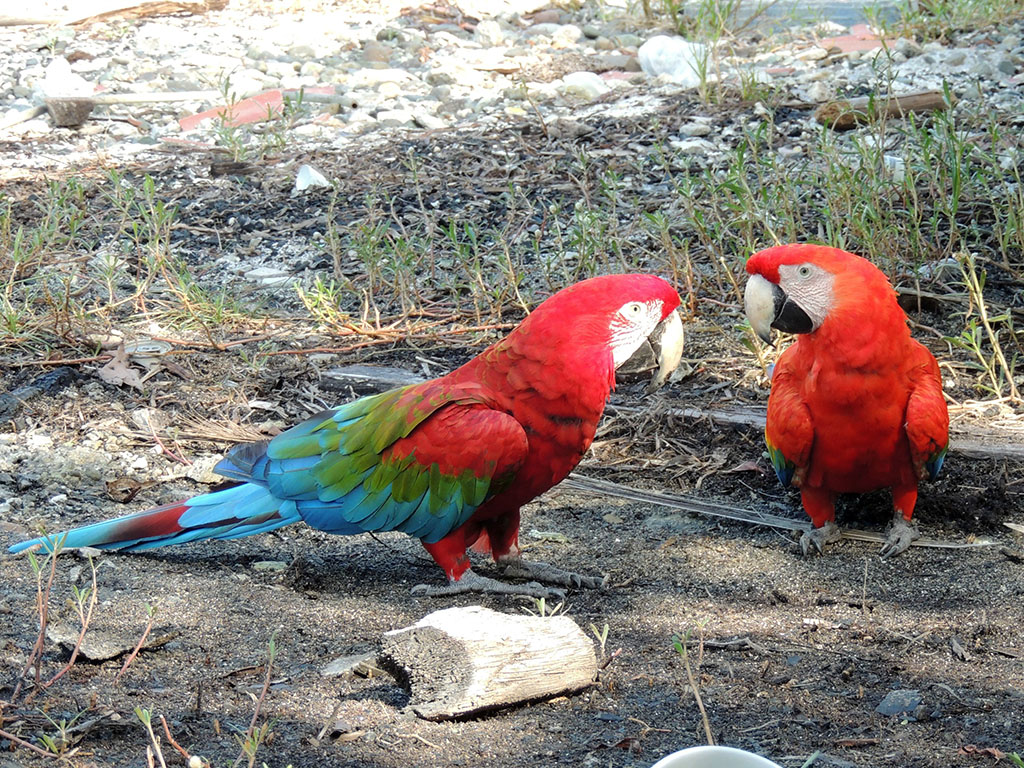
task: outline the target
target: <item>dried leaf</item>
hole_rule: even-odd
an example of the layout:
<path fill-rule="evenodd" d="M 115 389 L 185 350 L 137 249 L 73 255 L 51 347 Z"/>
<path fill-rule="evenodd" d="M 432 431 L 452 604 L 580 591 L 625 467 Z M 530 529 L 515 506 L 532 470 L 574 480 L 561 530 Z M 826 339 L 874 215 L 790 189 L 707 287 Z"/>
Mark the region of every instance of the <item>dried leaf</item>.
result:
<path fill-rule="evenodd" d="M 128 385 L 142 391 L 142 382 L 137 371 L 130 367 L 127 355 L 122 344 L 115 352 L 111 360 L 97 371 L 100 378 L 105 382 L 115 386 Z"/>
<path fill-rule="evenodd" d="M 115 501 L 122 503 L 127 503 L 133 500 L 142 488 L 142 484 L 130 478 L 123 477 L 106 482 L 106 490 L 108 497 Z"/>
<path fill-rule="evenodd" d="M 958 753 L 962 755 L 981 755 L 991 757 L 998 761 L 1005 757 L 1005 753 L 1000 749 L 993 747 L 981 747 L 971 744 L 966 744 L 959 749 Z"/>
<path fill-rule="evenodd" d="M 751 471 L 760 473 L 761 474 L 765 474 L 765 469 L 758 464 L 757 462 L 748 460 L 741 463 L 731 468 L 723 471 L 726 473 L 734 473 Z"/>
<path fill-rule="evenodd" d="M 955 636 L 950 639 L 951 652 L 952 651 L 954 657 L 961 661 L 967 662 L 971 660 L 970 654 L 964 649 Z"/>

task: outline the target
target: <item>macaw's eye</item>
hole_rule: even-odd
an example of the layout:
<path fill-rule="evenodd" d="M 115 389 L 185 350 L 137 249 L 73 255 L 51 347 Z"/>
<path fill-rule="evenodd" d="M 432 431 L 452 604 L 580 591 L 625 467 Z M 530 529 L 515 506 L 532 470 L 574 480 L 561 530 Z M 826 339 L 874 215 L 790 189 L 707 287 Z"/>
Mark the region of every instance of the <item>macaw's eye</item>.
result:
<path fill-rule="evenodd" d="M 626 315 L 636 316 L 640 315 L 643 311 L 643 305 L 638 302 L 634 302 L 627 304 L 624 309 Z"/>
<path fill-rule="evenodd" d="M 799 277 L 804 278 L 810 277 L 812 270 L 810 266 L 805 264 L 806 265 L 801 265 L 798 269 L 798 273 Z"/>

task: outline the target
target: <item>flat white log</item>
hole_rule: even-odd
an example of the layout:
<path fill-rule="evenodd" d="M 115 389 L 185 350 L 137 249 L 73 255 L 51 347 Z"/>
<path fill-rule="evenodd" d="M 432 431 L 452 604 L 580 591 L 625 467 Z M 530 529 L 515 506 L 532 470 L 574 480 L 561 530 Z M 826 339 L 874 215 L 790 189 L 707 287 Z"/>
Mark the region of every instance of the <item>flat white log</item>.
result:
<path fill-rule="evenodd" d="M 410 695 L 410 704 L 417 715 L 426 719 L 443 720 L 582 690 L 592 684 L 597 674 L 597 661 L 593 641 L 567 616 L 506 615 L 478 606 L 445 609 L 429 614 L 412 626 L 386 633 L 382 640 L 378 665 L 391 674 Z"/>

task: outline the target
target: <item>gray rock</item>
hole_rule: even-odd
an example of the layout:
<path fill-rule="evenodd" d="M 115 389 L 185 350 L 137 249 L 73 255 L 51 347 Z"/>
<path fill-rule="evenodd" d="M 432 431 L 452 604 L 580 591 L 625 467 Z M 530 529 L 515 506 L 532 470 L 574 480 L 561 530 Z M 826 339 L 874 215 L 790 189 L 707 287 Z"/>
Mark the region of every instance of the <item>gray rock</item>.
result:
<path fill-rule="evenodd" d="M 258 267 L 245 272 L 244 277 L 249 280 L 265 284 L 271 284 L 285 281 L 289 278 L 289 274 L 282 269 L 274 267 Z"/>
<path fill-rule="evenodd" d="M 681 140 L 672 140 L 669 142 L 670 146 L 682 154 L 689 155 L 705 155 L 714 150 L 716 145 L 706 139 L 694 137 Z"/>
<path fill-rule="evenodd" d="M 291 47 L 287 49 L 287 54 L 291 59 L 306 60 L 311 59 L 316 57 L 316 51 L 312 46 L 305 44 L 299 44 Z"/>
<path fill-rule="evenodd" d="M 533 24 L 524 31 L 527 36 L 544 36 L 553 37 L 561 29 L 562 25 L 557 23 L 545 22 Z"/>
<path fill-rule="evenodd" d="M 389 62 L 394 50 L 391 46 L 376 40 L 368 40 L 363 43 L 362 54 L 364 61 L 375 63 L 385 63 Z"/>
<path fill-rule="evenodd" d="M 429 85 L 433 86 L 450 85 L 455 82 L 455 78 L 450 72 L 439 69 L 434 69 L 427 73 L 424 78 L 425 82 Z"/>
<path fill-rule="evenodd" d="M 583 35 L 588 39 L 592 40 L 597 39 L 601 36 L 601 32 L 600 28 L 593 24 L 587 24 L 582 27 Z"/>
<path fill-rule="evenodd" d="M 250 564 L 255 571 L 274 572 L 278 572 L 286 570 L 290 564 L 285 561 L 268 560 L 266 561 L 256 561 Z"/>
<path fill-rule="evenodd" d="M 881 701 L 875 709 L 879 714 L 891 716 L 908 714 L 912 712 L 923 703 L 923 698 L 918 690 L 910 689 L 902 689 L 889 692 Z"/>
<path fill-rule="evenodd" d="M 1011 58 L 1003 57 L 996 62 L 996 69 L 1000 72 L 1007 75 L 1012 75 L 1016 74 L 1017 66 Z"/>
<path fill-rule="evenodd" d="M 90 627 L 84 637 L 80 647 L 80 655 L 87 659 L 95 661 L 103 661 L 116 658 L 133 650 L 136 641 L 95 627 Z M 80 634 L 81 627 L 67 624 L 52 624 L 47 629 L 47 635 L 48 639 L 66 649 L 74 648 Z"/>
<path fill-rule="evenodd" d="M 320 669 L 320 674 L 325 677 L 336 677 L 341 675 L 350 674 L 365 676 L 369 676 L 369 671 L 375 668 L 373 663 L 376 656 L 376 652 L 366 652 L 340 657 L 330 662 Z"/>
<path fill-rule="evenodd" d="M 712 131 L 712 127 L 708 122 L 699 120 L 694 120 L 680 127 L 679 131 L 681 135 L 689 137 L 700 137 L 709 135 Z"/>

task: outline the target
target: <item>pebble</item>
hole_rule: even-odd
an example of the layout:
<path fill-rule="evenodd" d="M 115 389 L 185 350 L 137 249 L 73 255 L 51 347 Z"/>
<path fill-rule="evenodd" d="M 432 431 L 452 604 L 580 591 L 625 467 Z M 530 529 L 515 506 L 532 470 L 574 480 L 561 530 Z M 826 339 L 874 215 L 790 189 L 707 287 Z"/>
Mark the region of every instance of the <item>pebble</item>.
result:
<path fill-rule="evenodd" d="M 474 32 L 474 39 L 482 45 L 486 47 L 492 47 L 501 45 L 504 40 L 504 33 L 499 23 L 495 20 L 489 19 L 485 19 L 478 24 Z"/>
<path fill-rule="evenodd" d="M 365 17 L 346 10 L 310 11 L 300 15 L 271 16 L 232 8 L 191 17 L 99 22 L 88 29 L 58 28 L 40 34 L 18 28 L 0 28 L 0 98 L 0 121 L 38 104 L 46 92 L 93 93 L 98 86 L 112 92 L 221 89 L 239 98 L 275 89 L 321 86 L 349 96 L 345 105 L 306 104 L 320 120 L 297 120 L 291 134 L 342 147 L 360 134 L 377 131 L 437 131 L 485 118 L 501 121 L 537 114 L 547 124 L 584 118 L 590 102 L 614 92 L 620 101 L 635 97 L 655 104 L 698 86 L 709 49 L 676 36 L 654 34 L 626 15 L 595 18 L 584 10 L 544 9 L 532 14 L 526 4 L 506 0 L 492 7 L 481 0 L 467 0 L 463 11 L 480 19 L 471 32 L 449 21 L 426 22 L 411 16 Z M 993 30 L 958 33 L 950 43 L 902 38 L 894 43 L 886 80 L 897 93 L 939 87 L 946 81 L 961 100 L 983 100 L 1014 115 L 1024 112 L 1024 90 L 1018 86 L 1024 64 L 1024 20 Z M 769 46 L 745 39 L 718 63 L 724 80 L 746 77 L 772 85 L 785 98 L 821 102 L 843 93 L 867 94 L 880 86 L 878 50 L 831 55 L 825 45 L 811 45 L 809 35 L 795 35 L 792 42 Z M 88 121 L 81 129 L 55 128 L 48 114 L 7 130 L 15 138 L 76 135 L 116 155 L 180 134 L 178 117 L 209 109 L 223 99 L 201 103 L 102 107 L 97 115 L 146 115 L 145 131 L 123 122 Z M 726 148 L 729 137 L 706 122 L 692 118 L 679 129 L 678 150 L 698 156 Z M 290 281 L 283 271 L 261 273 L 262 265 L 250 263 L 246 278 L 266 287 Z M 216 121 L 209 120 L 190 132 L 189 139 L 217 143 Z M 521 67 L 536 64 L 567 75 L 524 80 Z M 816 28 L 817 39 L 848 34 L 847 28 L 829 22 Z M 85 53 L 69 63 L 67 51 Z M 562 66 L 572 60 L 578 72 Z"/>
<path fill-rule="evenodd" d="M 680 134 L 690 137 L 701 137 L 709 135 L 713 131 L 709 121 L 696 119 L 681 126 L 679 130 Z"/>

